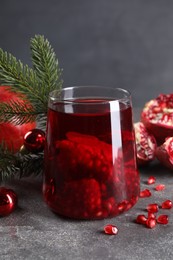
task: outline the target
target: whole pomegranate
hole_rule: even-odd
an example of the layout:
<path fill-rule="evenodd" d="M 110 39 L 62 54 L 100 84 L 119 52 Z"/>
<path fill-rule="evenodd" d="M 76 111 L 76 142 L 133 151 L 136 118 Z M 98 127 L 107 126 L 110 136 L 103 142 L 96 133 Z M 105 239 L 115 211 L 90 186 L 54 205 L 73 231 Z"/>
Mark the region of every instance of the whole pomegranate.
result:
<path fill-rule="evenodd" d="M 151 161 L 155 158 L 155 154 L 156 148 L 157 146 L 156 141 L 153 135 L 149 133 L 148 132 L 146 128 L 142 122 L 138 122 L 134 124 L 135 136 L 137 152 L 137 164 L 139 165 L 143 165 Z"/>
<path fill-rule="evenodd" d="M 148 131 L 153 134 L 159 144 L 163 143 L 166 137 L 173 136 L 173 94 L 160 94 L 157 98 L 150 101 L 146 103 L 143 110 L 141 114 L 141 120 L 144 124 Z"/>
<path fill-rule="evenodd" d="M 156 156 L 157 158 L 162 164 L 171 169 L 173 169 L 173 137 L 167 137 L 165 141 L 161 146 L 157 147 L 156 152 Z"/>
<path fill-rule="evenodd" d="M 19 151 L 19 150 L 23 143 L 23 138 L 26 133 L 27 132 L 32 129 L 36 127 L 36 123 L 35 122 L 31 123 L 28 123 L 20 125 L 16 125 L 12 123 L 8 123 L 0 122 L 0 143 L 4 142 L 7 148 L 15 152 Z M 8 86 L 0 86 L 0 102 L 8 103 L 13 100 L 13 101 L 24 102 L 21 94 L 17 94 L 11 91 L 11 88 Z"/>

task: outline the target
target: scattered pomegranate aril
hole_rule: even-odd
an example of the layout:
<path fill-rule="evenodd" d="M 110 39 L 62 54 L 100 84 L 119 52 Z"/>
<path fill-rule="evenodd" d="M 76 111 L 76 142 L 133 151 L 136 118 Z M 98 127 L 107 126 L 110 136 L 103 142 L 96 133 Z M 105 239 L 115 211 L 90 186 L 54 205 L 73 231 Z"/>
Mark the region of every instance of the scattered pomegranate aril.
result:
<path fill-rule="evenodd" d="M 155 189 L 157 191 L 163 191 L 165 189 L 165 185 L 164 184 L 160 184 L 156 186 Z"/>
<path fill-rule="evenodd" d="M 150 197 L 152 195 L 150 191 L 151 190 L 146 189 L 140 192 L 140 196 L 138 197 L 143 198 Z"/>
<path fill-rule="evenodd" d="M 172 201 L 171 200 L 167 200 L 163 202 L 161 206 L 162 209 L 171 209 L 172 207 Z"/>
<path fill-rule="evenodd" d="M 168 219 L 169 221 L 168 216 L 169 215 L 160 215 L 159 217 L 158 215 L 157 222 L 157 223 L 162 224 L 168 224 Z"/>
<path fill-rule="evenodd" d="M 154 218 L 155 220 L 156 217 L 154 213 L 150 212 L 148 212 L 148 218 Z"/>
<path fill-rule="evenodd" d="M 156 226 L 156 219 L 154 218 L 148 218 L 146 222 L 146 225 L 147 227 L 152 229 L 153 228 Z"/>
<path fill-rule="evenodd" d="M 145 215 L 138 215 L 136 219 L 136 223 L 141 224 L 146 224 L 147 219 Z"/>
<path fill-rule="evenodd" d="M 114 225 L 109 224 L 105 226 L 104 229 L 105 234 L 112 235 L 116 235 L 118 232 L 118 228 Z"/>
<path fill-rule="evenodd" d="M 137 151 L 137 164 L 139 165 L 143 165 L 151 161 L 155 158 L 155 153 L 157 145 L 156 141 L 153 135 L 148 132 L 146 128 L 142 122 L 138 122 L 134 124 L 135 136 Z"/>
<path fill-rule="evenodd" d="M 150 185 L 155 183 L 156 182 L 156 178 L 154 176 L 150 176 L 147 181 L 148 184 Z"/>
<path fill-rule="evenodd" d="M 158 204 L 154 203 L 155 204 L 149 204 L 147 207 L 147 211 L 151 213 L 157 213 L 159 209 L 159 208 Z"/>

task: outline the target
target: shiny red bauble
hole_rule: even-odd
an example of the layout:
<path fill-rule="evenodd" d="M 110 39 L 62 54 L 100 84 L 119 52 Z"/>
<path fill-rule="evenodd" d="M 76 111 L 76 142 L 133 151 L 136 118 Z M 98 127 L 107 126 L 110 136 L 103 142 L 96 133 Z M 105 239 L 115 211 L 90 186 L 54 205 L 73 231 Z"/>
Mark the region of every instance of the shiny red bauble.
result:
<path fill-rule="evenodd" d="M 24 139 L 24 147 L 30 152 L 35 153 L 42 152 L 44 149 L 45 139 L 45 135 L 44 131 L 43 131 L 39 129 L 33 129 L 31 130 L 25 134 Z"/>
<path fill-rule="evenodd" d="M 11 189 L 6 188 L 4 187 L 0 187 L 0 216 L 2 217 L 7 216 L 13 212 L 17 205 L 18 199 L 16 193 Z"/>
<path fill-rule="evenodd" d="M 5 123 L 1 122 L 0 125 L 0 143 L 4 142 L 8 149 L 13 151 L 14 153 L 19 151 L 19 150 L 23 143 L 23 137 L 27 131 L 28 132 L 31 129 L 35 128 L 36 124 L 35 122 L 31 123 L 27 123 L 20 125 L 16 125 L 13 123 Z M 23 101 L 24 96 L 20 94 L 12 92 L 10 87 L 8 86 L 0 86 L 0 102 L 7 103 L 13 101 L 21 103 L 25 101 Z M 30 105 L 29 102 L 28 105 Z"/>

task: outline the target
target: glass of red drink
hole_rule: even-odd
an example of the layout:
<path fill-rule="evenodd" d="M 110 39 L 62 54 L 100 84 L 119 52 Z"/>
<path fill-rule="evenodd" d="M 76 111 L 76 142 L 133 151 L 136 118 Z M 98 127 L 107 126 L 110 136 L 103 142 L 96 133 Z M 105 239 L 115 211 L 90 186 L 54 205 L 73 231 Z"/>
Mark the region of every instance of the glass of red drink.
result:
<path fill-rule="evenodd" d="M 131 96 L 128 91 L 121 89 L 91 86 L 65 88 L 60 91 L 53 91 L 49 97 L 45 152 L 45 164 L 43 184 L 43 192 L 45 201 L 52 210 L 60 215 L 77 219 L 101 219 L 115 216 L 131 208 L 136 202 L 138 198 L 140 188 L 139 175 L 136 163 L 136 151 L 132 115 L 132 109 Z"/>

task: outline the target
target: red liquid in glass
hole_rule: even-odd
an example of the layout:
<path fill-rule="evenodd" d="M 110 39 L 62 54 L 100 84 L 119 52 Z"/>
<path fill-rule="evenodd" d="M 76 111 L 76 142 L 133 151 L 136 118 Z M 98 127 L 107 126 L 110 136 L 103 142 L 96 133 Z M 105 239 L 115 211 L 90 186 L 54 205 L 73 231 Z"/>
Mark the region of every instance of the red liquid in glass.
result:
<path fill-rule="evenodd" d="M 114 216 L 130 208 L 136 203 L 139 193 L 139 175 L 137 170 L 132 119 L 132 111 L 130 106 L 120 104 L 119 110 L 112 108 L 110 103 L 97 105 L 96 103 L 97 111 L 91 104 L 97 101 L 85 100 L 88 105 L 79 102 L 77 105 L 71 105 L 73 108 L 73 114 L 67 109 L 62 110 L 58 104 L 48 111 L 47 136 L 47 141 L 45 151 L 45 169 L 43 191 L 45 200 L 49 207 L 58 214 L 72 218 L 81 219 L 101 219 Z"/>

